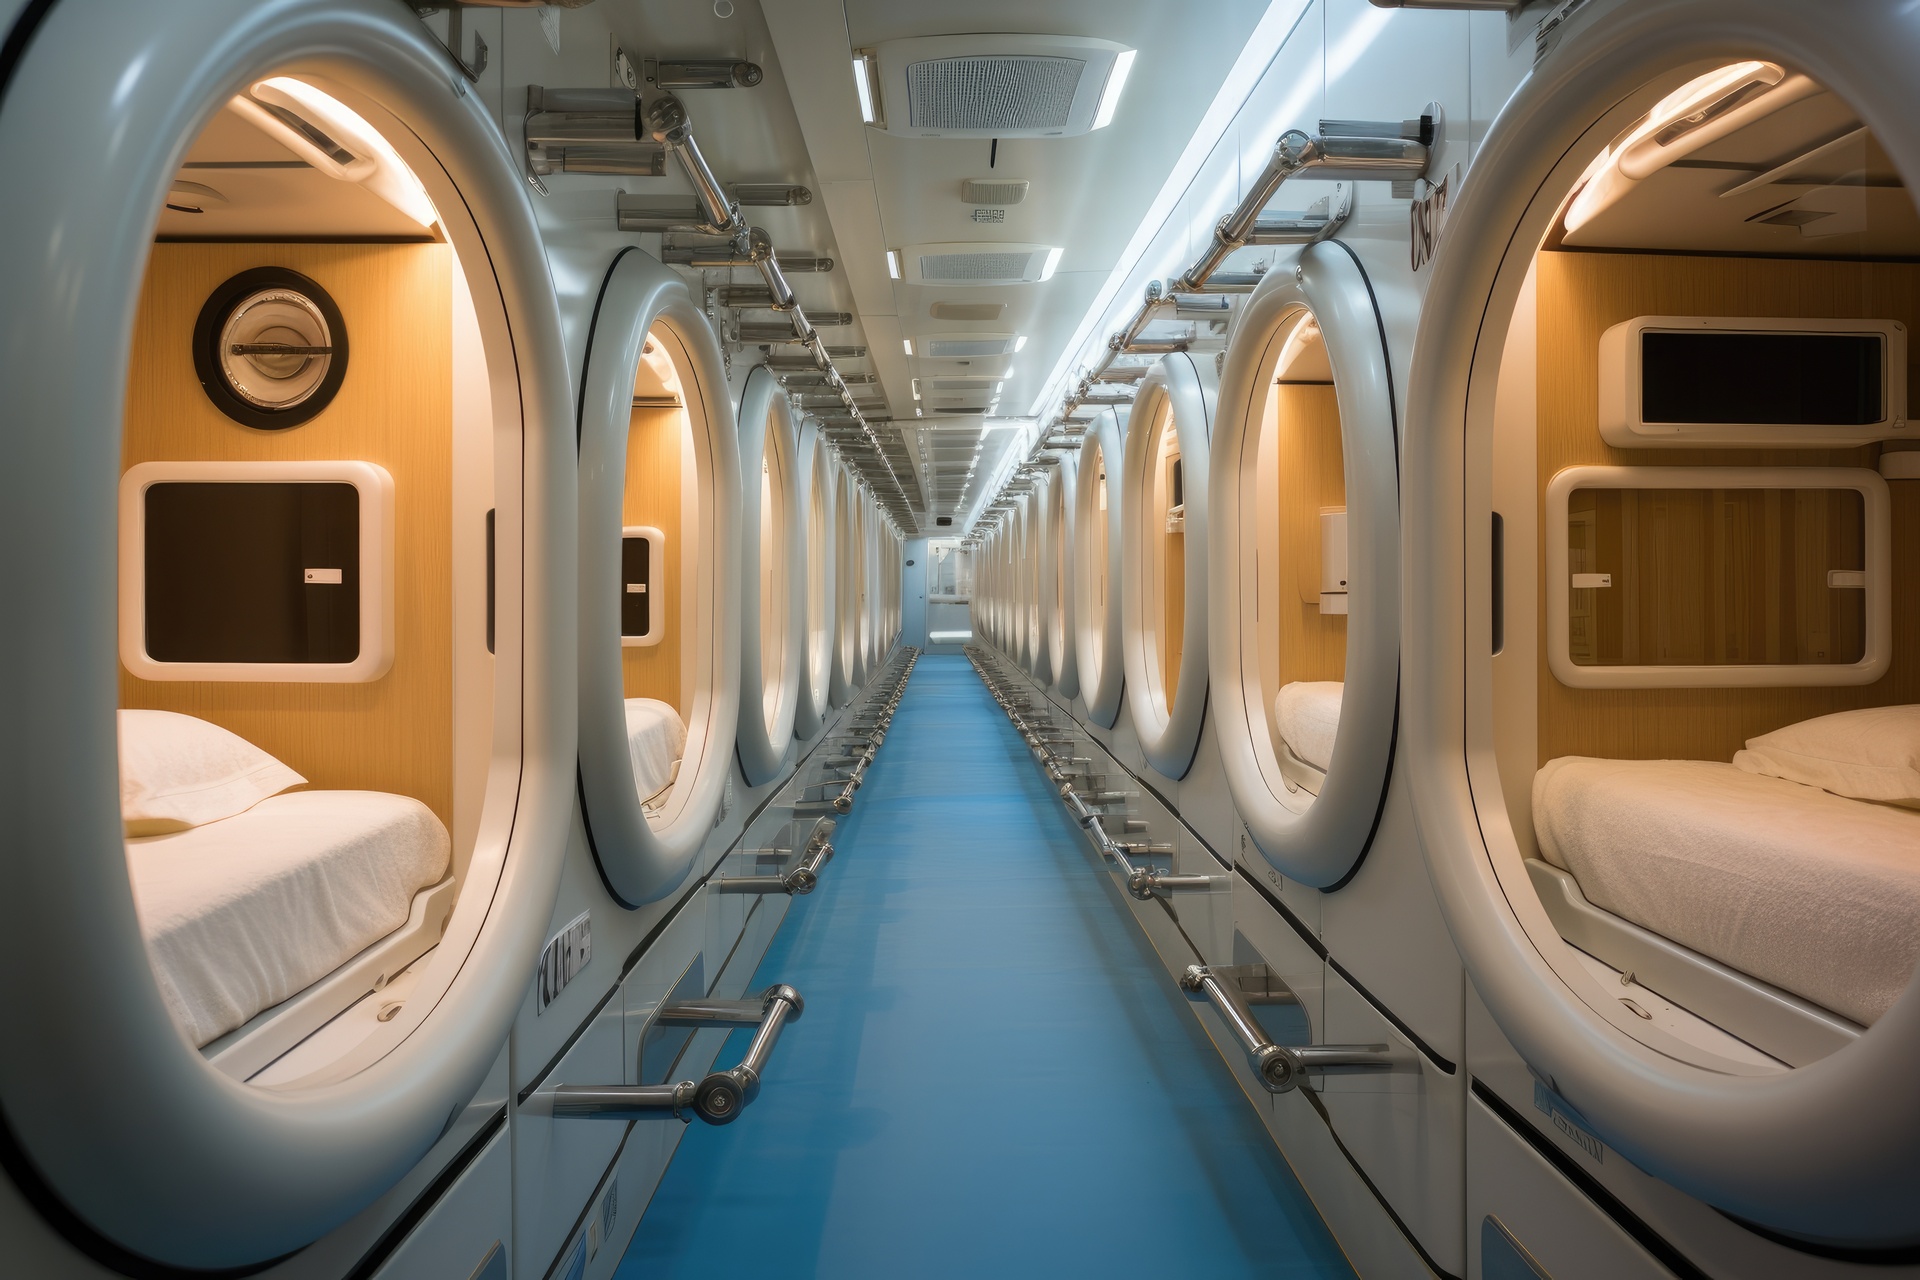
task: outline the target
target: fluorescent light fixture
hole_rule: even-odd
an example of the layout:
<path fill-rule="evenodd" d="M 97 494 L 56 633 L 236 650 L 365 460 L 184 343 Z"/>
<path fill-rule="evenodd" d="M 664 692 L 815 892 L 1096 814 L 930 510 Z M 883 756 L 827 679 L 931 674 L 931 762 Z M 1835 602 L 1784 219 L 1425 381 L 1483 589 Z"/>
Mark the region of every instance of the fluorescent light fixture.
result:
<path fill-rule="evenodd" d="M 904 338 L 903 343 L 904 352 L 907 356 L 911 356 L 915 353 L 911 338 Z"/>
<path fill-rule="evenodd" d="M 1117 55 L 1098 105 L 1091 129 L 1097 130 L 1111 123 L 1136 55 L 1135 50 L 1125 50 Z"/>
<path fill-rule="evenodd" d="M 899 280 L 902 274 L 900 257 L 898 251 L 889 249 L 885 252 L 890 279 Z"/>
<path fill-rule="evenodd" d="M 1013 348 L 1014 353 L 1020 352 L 1024 347 L 1028 340 L 1027 336 L 1021 335 L 1016 338 Z"/>
<path fill-rule="evenodd" d="M 1048 280 L 1054 275 L 1063 254 L 1063 247 L 1053 247 L 1049 251 L 1039 277 L 1040 282 Z"/>
<path fill-rule="evenodd" d="M 1562 219 L 1566 232 L 1575 232 L 1625 195 L 1634 184 L 1717 137 L 1707 133 L 1689 142 L 1687 135 L 1781 83 L 1786 74 L 1779 65 L 1759 61 L 1735 63 L 1692 80 L 1657 103 L 1644 120 L 1616 145 L 1603 152 L 1583 177 L 1583 182 Z"/>
<path fill-rule="evenodd" d="M 359 184 L 423 227 L 432 227 L 440 220 L 428 193 L 400 155 L 368 121 L 336 99 L 306 82 L 290 77 L 273 77 L 254 84 L 248 92 L 231 100 L 237 111 L 331 177 Z"/>
<path fill-rule="evenodd" d="M 851 60 L 862 121 L 873 125 L 879 121 L 875 88 L 872 78 L 873 60 L 871 54 L 858 54 Z"/>

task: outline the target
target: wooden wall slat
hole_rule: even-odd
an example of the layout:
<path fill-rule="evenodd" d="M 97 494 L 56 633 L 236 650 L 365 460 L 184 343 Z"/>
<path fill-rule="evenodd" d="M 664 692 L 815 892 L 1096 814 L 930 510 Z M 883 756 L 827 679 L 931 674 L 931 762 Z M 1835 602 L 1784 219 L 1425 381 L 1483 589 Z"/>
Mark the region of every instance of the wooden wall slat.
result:
<path fill-rule="evenodd" d="M 180 711 L 220 724 L 281 759 L 319 788 L 378 790 L 414 796 L 452 827 L 451 461 L 452 457 L 452 254 L 446 245 L 175 243 L 155 245 L 136 320 L 123 445 L 123 467 L 149 461 L 365 460 L 385 466 L 395 485 L 395 659 L 390 671 L 378 681 L 356 684 L 149 682 L 120 672 L 121 706 Z M 311 277 L 329 292 L 341 309 L 351 345 L 347 374 L 335 402 L 304 426 L 273 432 L 253 430 L 228 419 L 208 400 L 197 379 L 190 345 L 195 321 L 208 295 L 233 274 L 259 266 L 284 266 Z"/>
<path fill-rule="evenodd" d="M 1879 446 L 1844 449 L 1615 449 L 1600 437 L 1597 426 L 1598 342 L 1605 328 L 1638 315 L 1786 316 L 1898 319 L 1912 332 L 1920 322 L 1920 264 L 1551 251 L 1538 255 L 1538 473 L 1543 531 L 1545 485 L 1563 468 L 1581 464 L 1660 466 L 1876 466 Z M 1538 761 L 1567 755 L 1728 760 L 1749 738 L 1810 717 L 1858 707 L 1920 702 L 1920 592 L 1910 587 L 1920 562 L 1920 482 L 1892 482 L 1894 657 L 1890 674 L 1872 685 L 1830 688 L 1585 690 L 1563 687 L 1548 669 L 1544 608 L 1539 619 Z M 1920 344 L 1909 345 L 1909 388 L 1920 378 Z M 1781 647 L 1787 640 L 1762 634 L 1759 643 Z"/>

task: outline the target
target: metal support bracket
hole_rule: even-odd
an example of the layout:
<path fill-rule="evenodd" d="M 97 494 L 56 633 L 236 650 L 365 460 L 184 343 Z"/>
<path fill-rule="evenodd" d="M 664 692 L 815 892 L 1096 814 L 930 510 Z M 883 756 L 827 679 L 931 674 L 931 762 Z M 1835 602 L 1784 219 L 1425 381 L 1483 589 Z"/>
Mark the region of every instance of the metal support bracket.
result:
<path fill-rule="evenodd" d="M 464 41 L 464 6 L 456 2 L 430 5 L 413 5 L 416 16 L 423 19 L 444 9 L 448 12 L 448 35 L 442 45 L 468 83 L 477 83 L 488 66 L 490 53 L 487 44 L 478 32 L 474 33 L 474 54 L 470 63 L 459 51 Z"/>
<path fill-rule="evenodd" d="M 642 63 L 644 81 L 656 89 L 670 91 L 689 89 L 736 88 L 752 88 L 762 83 L 765 75 L 760 65 L 743 59 L 684 59 L 664 60 L 649 58 Z"/>

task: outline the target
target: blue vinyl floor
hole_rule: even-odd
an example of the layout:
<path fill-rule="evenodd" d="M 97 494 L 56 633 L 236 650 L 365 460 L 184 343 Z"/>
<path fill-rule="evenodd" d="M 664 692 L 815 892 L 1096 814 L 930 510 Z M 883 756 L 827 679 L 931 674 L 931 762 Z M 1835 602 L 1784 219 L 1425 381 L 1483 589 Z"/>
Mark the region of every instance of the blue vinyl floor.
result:
<path fill-rule="evenodd" d="M 1051 1277 L 1351 1277 L 1351 1269 L 1157 958 L 1082 856 L 1080 834 L 964 658 L 923 657 L 817 892 L 795 902 L 754 983 L 791 982 L 806 998 L 804 1017 L 784 1032 L 757 1103 L 730 1127 L 691 1126 L 620 1265 L 618 1280 L 664 1277 L 831 1277 L 835 1280 Z M 735 1033 L 720 1062 L 737 1061 L 745 1033 Z"/>

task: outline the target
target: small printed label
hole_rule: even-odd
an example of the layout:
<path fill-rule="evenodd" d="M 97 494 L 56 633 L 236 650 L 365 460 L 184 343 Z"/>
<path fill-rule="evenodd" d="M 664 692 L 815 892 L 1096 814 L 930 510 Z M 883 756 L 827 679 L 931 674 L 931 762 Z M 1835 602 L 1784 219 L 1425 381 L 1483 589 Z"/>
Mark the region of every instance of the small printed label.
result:
<path fill-rule="evenodd" d="M 592 951 L 590 913 L 582 913 L 549 941 L 542 952 L 538 973 L 537 1012 L 543 1012 L 590 961 Z"/>
<path fill-rule="evenodd" d="M 627 583 L 625 589 L 628 594 L 645 594 L 647 591 L 647 584 L 643 582 L 637 583 Z"/>
<path fill-rule="evenodd" d="M 338 568 L 305 568 L 304 573 L 304 582 L 308 584 L 319 584 L 338 585 L 343 583 L 343 570 Z"/>
<path fill-rule="evenodd" d="M 1458 164 L 1437 183 L 1423 183 L 1425 190 L 1412 201 L 1409 213 L 1411 228 L 1410 254 L 1412 271 L 1418 272 L 1432 260 L 1445 226 L 1450 200 L 1457 191 L 1462 177 Z"/>
<path fill-rule="evenodd" d="M 1555 1127 L 1597 1163 L 1604 1163 L 1604 1144 L 1563 1098 L 1536 1080 L 1534 1084 L 1534 1104 L 1536 1109 L 1547 1115 Z"/>
<path fill-rule="evenodd" d="M 1574 590 L 1611 588 L 1611 573 L 1576 573 L 1571 575 L 1571 585 Z"/>

